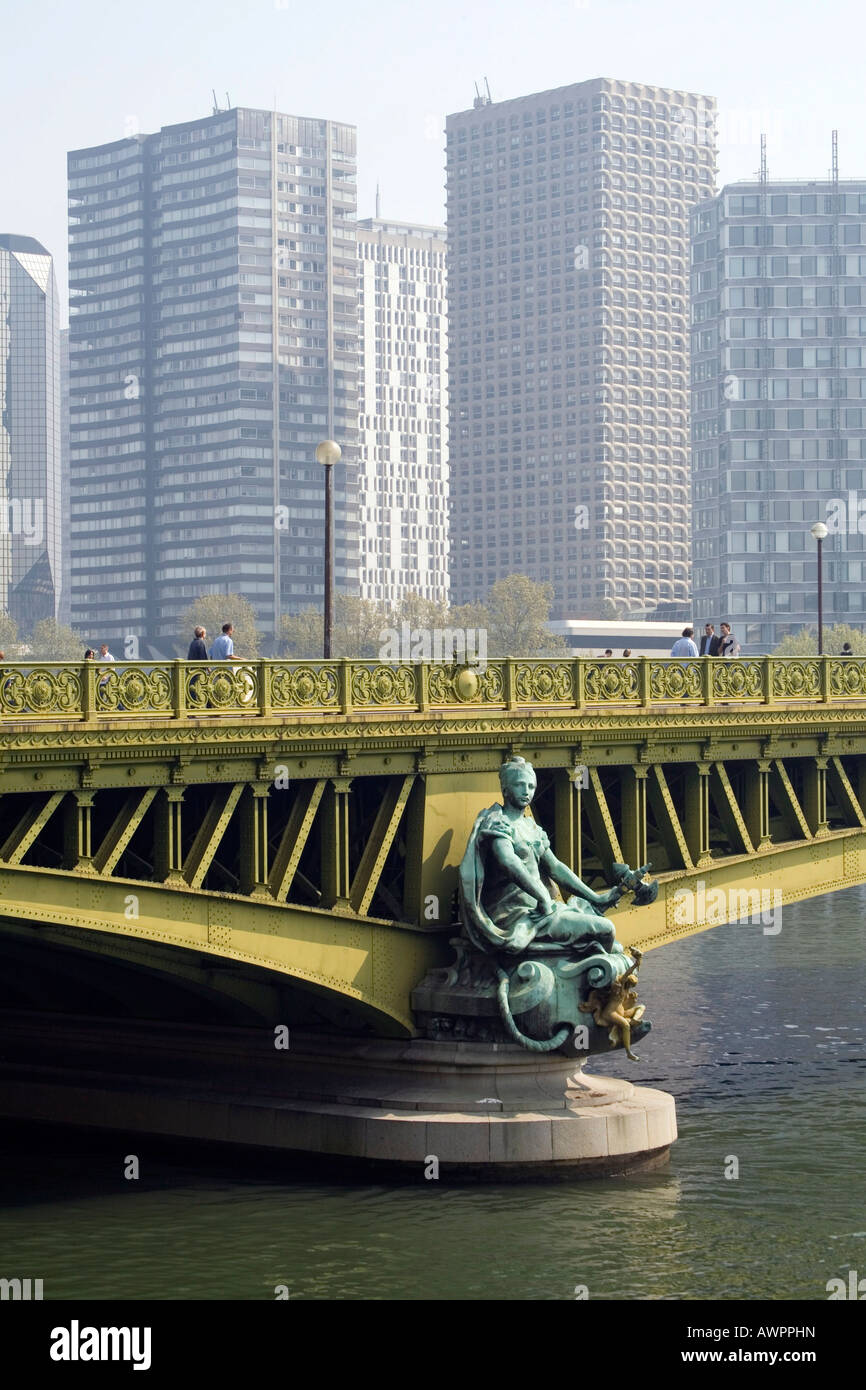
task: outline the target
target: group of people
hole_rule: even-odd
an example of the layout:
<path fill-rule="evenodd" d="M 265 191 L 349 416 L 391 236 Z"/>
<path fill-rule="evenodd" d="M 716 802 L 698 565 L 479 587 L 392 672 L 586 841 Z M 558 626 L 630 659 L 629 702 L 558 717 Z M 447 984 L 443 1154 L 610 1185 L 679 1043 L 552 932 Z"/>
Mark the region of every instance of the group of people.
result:
<path fill-rule="evenodd" d="M 681 636 L 674 643 L 670 652 L 671 657 L 690 657 L 707 656 L 737 657 L 740 652 L 740 644 L 734 636 L 729 622 L 721 622 L 721 633 L 716 635 L 713 623 L 706 623 L 699 649 L 694 640 L 694 629 L 690 626 L 684 628 Z M 613 649 L 607 647 L 603 654 L 604 659 L 613 658 Z M 633 655 L 631 649 L 623 649 L 622 658 L 629 658 Z"/>
<path fill-rule="evenodd" d="M 194 636 L 188 651 L 187 660 L 191 661 L 242 660 L 234 654 L 233 637 L 233 625 L 230 621 L 222 624 L 222 631 L 213 642 L 209 653 L 206 644 L 207 633 L 205 627 L 199 626 L 194 627 Z"/>
<path fill-rule="evenodd" d="M 700 656 L 721 657 L 737 657 L 740 652 L 740 645 L 733 633 L 729 622 L 720 623 L 720 634 L 716 634 L 714 624 L 708 622 L 700 639 L 700 648 L 694 642 L 694 629 L 690 626 L 684 628 L 682 634 L 673 644 L 670 655 L 675 658 L 692 658 Z"/>
<path fill-rule="evenodd" d="M 193 639 L 189 647 L 187 660 L 194 661 L 223 660 L 241 660 L 234 655 L 233 634 L 233 624 L 228 622 L 223 624 L 221 634 L 214 640 L 209 653 L 205 640 L 207 635 L 205 627 L 195 626 Z M 87 648 L 84 653 L 84 661 L 97 660 L 103 662 L 114 662 L 115 658 L 110 652 L 108 644 L 102 643 L 98 658 L 93 648 Z M 1 660 L 4 653 L 0 653 Z"/>

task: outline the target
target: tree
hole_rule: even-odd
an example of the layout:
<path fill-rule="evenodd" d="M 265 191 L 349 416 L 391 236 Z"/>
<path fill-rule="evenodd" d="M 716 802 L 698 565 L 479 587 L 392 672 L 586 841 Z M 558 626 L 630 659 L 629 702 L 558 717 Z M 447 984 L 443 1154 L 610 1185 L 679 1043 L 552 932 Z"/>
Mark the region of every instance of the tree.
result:
<path fill-rule="evenodd" d="M 334 655 L 354 659 L 367 659 L 377 657 L 385 639 L 382 632 L 391 625 L 389 611 L 377 602 L 337 593 L 335 597 L 335 614 L 332 646 Z"/>
<path fill-rule="evenodd" d="M 197 598 L 181 616 L 180 621 L 181 630 L 188 634 L 187 640 L 191 640 L 195 626 L 203 626 L 207 632 L 206 642 L 208 647 L 220 632 L 225 622 L 232 622 L 234 626 L 233 636 L 235 655 L 249 659 L 258 658 L 261 635 L 255 626 L 255 610 L 246 598 L 236 593 L 206 593 Z"/>
<path fill-rule="evenodd" d="M 829 655 L 840 655 L 844 642 L 849 642 L 855 655 L 866 655 L 866 634 L 860 629 L 844 624 L 837 624 L 824 630 L 824 652 Z M 773 652 L 772 656 L 787 657 L 803 657 L 818 654 L 817 630 L 813 627 L 802 627 L 795 633 L 786 634 Z"/>
<path fill-rule="evenodd" d="M 392 607 L 389 621 L 391 625 L 399 631 L 403 622 L 409 623 L 410 631 L 444 629 L 454 625 L 451 613 L 446 602 L 427 599 L 416 593 L 411 591 Z"/>
<path fill-rule="evenodd" d="M 599 598 L 581 604 L 581 618 L 605 621 L 618 621 L 622 619 L 624 610 L 609 598 Z"/>
<path fill-rule="evenodd" d="M 70 627 L 50 618 L 45 618 L 36 623 L 29 641 L 30 654 L 36 661 L 82 661 L 87 641 Z"/>
<path fill-rule="evenodd" d="M 378 656 L 383 640 L 382 633 L 392 621 L 392 615 L 379 603 L 338 593 L 335 597 L 334 627 L 332 633 L 332 653 L 335 658 L 369 659 Z M 297 615 L 282 615 L 278 639 L 280 655 L 293 659 L 322 659 L 323 651 L 324 621 L 322 611 L 309 606 Z"/>
<path fill-rule="evenodd" d="M 563 638 L 550 632 L 548 626 L 550 606 L 554 595 L 553 586 L 549 583 L 535 583 L 527 575 L 513 574 L 495 582 L 488 595 L 486 605 L 490 620 L 488 642 L 490 654 L 502 656 L 555 656 L 568 654 L 568 648 Z"/>
<path fill-rule="evenodd" d="M 11 656 L 17 646 L 18 640 L 17 625 L 14 620 L 8 613 L 0 612 L 0 648 L 7 656 Z"/>
<path fill-rule="evenodd" d="M 315 607 L 307 607 L 297 614 L 282 614 L 280 621 L 278 639 L 278 654 L 289 659 L 321 659 L 323 651 L 323 614 Z"/>

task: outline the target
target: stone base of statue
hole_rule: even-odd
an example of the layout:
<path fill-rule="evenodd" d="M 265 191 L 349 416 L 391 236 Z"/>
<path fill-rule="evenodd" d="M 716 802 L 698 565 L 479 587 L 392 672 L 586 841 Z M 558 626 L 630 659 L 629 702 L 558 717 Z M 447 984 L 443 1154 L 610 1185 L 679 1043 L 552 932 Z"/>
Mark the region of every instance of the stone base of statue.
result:
<path fill-rule="evenodd" d="M 605 1176 L 634 1172 L 664 1163 L 677 1133 L 673 1098 L 663 1092 L 584 1072 L 583 1063 L 557 1053 L 536 1055 L 516 1044 L 370 1039 L 292 1032 L 290 1049 L 276 1052 L 270 1030 L 53 1016 L 49 1031 L 41 1015 L 20 1014 L 8 1020 L 0 1073 L 0 1117 L 7 1120 L 64 1124 L 122 1134 L 124 1144 L 139 1134 L 265 1151 L 326 1170 L 420 1182 L 436 1179 L 497 1181 Z"/>
<path fill-rule="evenodd" d="M 306 1135 L 303 1148 L 362 1157 L 370 1164 L 412 1176 L 498 1181 L 611 1176 L 650 1169 L 666 1163 L 677 1132 L 673 1096 L 620 1079 L 586 1074 L 581 1061 L 568 1060 L 558 1053 L 534 1055 L 518 1045 L 414 1040 L 406 1043 L 377 1042 L 342 1050 L 334 1080 L 328 1085 L 319 1062 L 320 1096 L 299 1122 Z"/>

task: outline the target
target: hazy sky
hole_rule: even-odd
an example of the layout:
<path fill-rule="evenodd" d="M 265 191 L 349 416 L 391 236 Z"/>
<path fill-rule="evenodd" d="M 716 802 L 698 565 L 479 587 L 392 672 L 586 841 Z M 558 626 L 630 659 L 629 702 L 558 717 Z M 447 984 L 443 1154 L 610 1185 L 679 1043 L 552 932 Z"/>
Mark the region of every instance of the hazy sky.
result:
<path fill-rule="evenodd" d="M 494 102 L 600 76 L 691 90 L 718 98 L 722 182 L 755 176 L 761 131 L 768 133 L 770 177 L 827 177 L 831 129 L 839 128 L 841 177 L 866 177 L 863 64 L 866 12 L 858 0 L 660 0 L 582 0 L 484 1 L 338 0 L 317 4 L 290 0 L 70 0 L 61 4 L 0 0 L 0 231 L 35 236 L 54 254 L 65 294 L 66 230 L 65 152 L 211 114 L 213 87 L 221 103 L 278 109 L 291 114 L 338 119 L 359 127 L 359 216 L 373 215 L 376 184 L 381 184 L 383 216 L 434 223 L 443 219 L 444 114 L 471 107 L 475 82 L 488 78 Z"/>

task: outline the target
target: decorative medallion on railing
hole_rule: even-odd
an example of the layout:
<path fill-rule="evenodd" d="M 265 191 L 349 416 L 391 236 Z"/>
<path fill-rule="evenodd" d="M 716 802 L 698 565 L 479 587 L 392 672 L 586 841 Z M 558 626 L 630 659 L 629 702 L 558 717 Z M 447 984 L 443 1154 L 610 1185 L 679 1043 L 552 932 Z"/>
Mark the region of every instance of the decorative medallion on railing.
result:
<path fill-rule="evenodd" d="M 596 664 L 586 664 L 583 669 L 583 689 L 584 699 L 589 702 L 614 701 L 636 701 L 638 697 L 637 667 L 635 663 L 626 661 L 606 661 Z"/>
<path fill-rule="evenodd" d="M 81 706 L 81 684 L 76 671 L 68 668 L 55 668 L 39 667 L 27 670 L 13 667 L 4 667 L 0 673 L 0 708 L 8 714 L 30 713 L 42 715 L 60 715 L 79 712 Z"/>
<path fill-rule="evenodd" d="M 515 691 L 516 699 L 519 704 L 541 703 L 546 704 L 562 703 L 573 704 L 574 700 L 572 677 L 572 667 L 567 663 L 518 662 L 515 669 Z"/>
<path fill-rule="evenodd" d="M 773 692 L 774 696 L 801 698 L 816 697 L 820 696 L 820 687 L 819 662 L 817 658 L 811 659 L 790 659 L 782 663 L 778 661 L 773 663 Z"/>
<path fill-rule="evenodd" d="M 368 667 L 355 665 L 352 669 L 351 682 L 351 702 L 354 707 L 410 706 L 416 703 L 415 676 L 414 668 L 410 666 L 400 666 L 376 665 Z"/>
<path fill-rule="evenodd" d="M 278 664 L 270 669 L 270 693 L 273 710 L 310 709 L 333 709 L 339 706 L 339 687 L 336 667 L 332 665 L 300 665 L 294 666 Z"/>
<path fill-rule="evenodd" d="M 763 693 L 762 664 L 740 659 L 723 659 L 712 664 L 712 693 L 714 697 L 725 699 L 761 699 Z"/>
<path fill-rule="evenodd" d="M 152 667 L 131 666 L 115 668 L 112 664 L 106 673 L 104 666 L 97 666 L 96 707 L 98 713 L 113 713 L 172 714 L 172 685 L 170 673 L 165 667 L 156 666 Z"/>
<path fill-rule="evenodd" d="M 703 666 L 700 661 L 681 659 L 672 659 L 668 661 L 650 661 L 650 693 L 653 700 L 697 701 L 701 699 Z"/>
<path fill-rule="evenodd" d="M 829 667 L 829 685 L 831 694 L 838 697 L 851 696 L 866 696 L 866 662 L 855 658 L 831 660 Z"/>
<path fill-rule="evenodd" d="M 184 670 L 186 704 L 191 714 L 205 710 L 251 712 L 255 711 L 258 691 L 257 672 L 255 666 L 225 662 L 217 665 L 191 665 Z"/>

